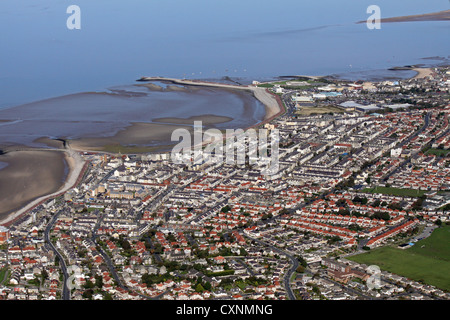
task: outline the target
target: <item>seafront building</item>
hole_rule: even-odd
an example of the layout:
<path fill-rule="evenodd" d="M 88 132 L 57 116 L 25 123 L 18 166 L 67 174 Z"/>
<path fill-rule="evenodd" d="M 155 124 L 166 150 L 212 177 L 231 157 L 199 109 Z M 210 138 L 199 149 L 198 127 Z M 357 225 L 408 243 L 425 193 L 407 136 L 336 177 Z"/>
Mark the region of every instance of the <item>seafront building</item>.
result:
<path fill-rule="evenodd" d="M 0 244 L 4 244 L 5 243 L 9 240 L 10 234 L 9 229 L 3 226 L 0 226 Z"/>

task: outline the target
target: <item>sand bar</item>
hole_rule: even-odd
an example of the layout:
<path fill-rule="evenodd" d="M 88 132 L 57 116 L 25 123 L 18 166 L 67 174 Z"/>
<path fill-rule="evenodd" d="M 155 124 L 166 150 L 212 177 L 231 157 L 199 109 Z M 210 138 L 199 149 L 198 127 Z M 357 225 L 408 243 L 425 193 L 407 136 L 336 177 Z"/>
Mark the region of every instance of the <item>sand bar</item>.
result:
<path fill-rule="evenodd" d="M 65 164 L 63 154 L 59 152 L 29 151 L 18 151 L 5 154 L 0 156 L 0 161 L 8 163 L 7 167 L 0 171 L 0 203 L 2 204 L 0 208 L 0 218 L 23 206 L 30 201 L 43 195 L 57 191 L 63 184 Z"/>
<path fill-rule="evenodd" d="M 422 21 L 450 21 L 450 10 L 443 10 L 445 11 L 441 11 L 432 13 L 422 14 L 403 16 L 384 18 L 380 19 L 381 24 L 382 23 L 407 22 Z M 364 21 L 359 21 L 356 23 L 366 23 L 365 19 Z"/>

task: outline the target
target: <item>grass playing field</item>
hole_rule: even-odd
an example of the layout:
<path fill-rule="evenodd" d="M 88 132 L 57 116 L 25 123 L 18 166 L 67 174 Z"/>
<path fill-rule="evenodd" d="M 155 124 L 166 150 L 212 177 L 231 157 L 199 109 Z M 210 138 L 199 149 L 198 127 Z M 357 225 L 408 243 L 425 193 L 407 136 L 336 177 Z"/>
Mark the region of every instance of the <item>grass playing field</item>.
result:
<path fill-rule="evenodd" d="M 389 195 L 400 196 L 419 197 L 428 191 L 413 189 L 406 189 L 398 188 L 386 187 L 376 186 L 378 187 L 370 188 L 366 188 L 362 190 L 362 192 L 375 193 L 379 193 Z"/>
<path fill-rule="evenodd" d="M 345 111 L 344 110 L 331 106 L 322 106 L 320 107 L 300 107 L 295 113 L 300 116 L 307 116 L 315 114 L 332 113 L 342 113 Z"/>
<path fill-rule="evenodd" d="M 389 246 L 381 248 L 359 255 L 347 258 L 350 260 L 367 265 L 377 265 L 383 270 L 406 277 L 413 280 L 423 282 L 445 290 L 450 290 L 450 226 L 444 226 L 435 230 L 430 237 L 419 241 L 413 246 L 404 250 Z"/>

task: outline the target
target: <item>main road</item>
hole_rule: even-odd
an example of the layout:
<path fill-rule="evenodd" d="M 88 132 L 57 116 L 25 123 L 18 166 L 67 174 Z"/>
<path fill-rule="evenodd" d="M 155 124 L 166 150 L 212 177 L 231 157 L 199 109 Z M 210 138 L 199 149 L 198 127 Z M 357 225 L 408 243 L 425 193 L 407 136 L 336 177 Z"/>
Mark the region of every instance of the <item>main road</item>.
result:
<path fill-rule="evenodd" d="M 288 296 L 289 300 L 296 300 L 296 297 L 292 289 L 290 284 L 290 280 L 292 276 L 297 269 L 299 265 L 299 263 L 297 259 L 293 256 L 286 252 L 278 248 L 266 243 L 263 241 L 256 239 L 245 234 L 242 234 L 249 239 L 250 239 L 263 246 L 268 247 L 273 250 L 281 254 L 286 256 L 290 259 L 292 264 L 290 269 L 285 273 L 283 280 L 284 287 Z"/>
<path fill-rule="evenodd" d="M 68 278 L 69 278 L 66 265 L 64 259 L 64 258 L 61 254 L 56 248 L 51 241 L 49 236 L 50 232 L 54 225 L 57 219 L 61 212 L 60 210 L 59 212 L 54 215 L 51 219 L 46 228 L 44 232 L 44 237 L 46 244 L 48 244 L 50 248 L 55 254 L 58 257 L 63 275 L 62 298 L 62 300 L 70 300 L 70 291 L 67 285 Z"/>

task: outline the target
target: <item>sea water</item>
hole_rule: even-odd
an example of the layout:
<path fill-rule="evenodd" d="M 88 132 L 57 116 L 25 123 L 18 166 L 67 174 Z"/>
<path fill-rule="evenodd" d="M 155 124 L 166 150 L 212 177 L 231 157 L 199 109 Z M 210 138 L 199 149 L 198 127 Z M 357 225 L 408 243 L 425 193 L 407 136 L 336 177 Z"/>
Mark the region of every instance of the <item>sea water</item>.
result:
<path fill-rule="evenodd" d="M 181 78 L 201 78 L 220 79 L 225 76 L 255 79 L 287 75 L 314 75 L 347 74 L 352 75 L 369 70 L 382 70 L 390 67 L 429 62 L 421 59 L 432 56 L 449 56 L 449 22 L 410 22 L 381 24 L 381 29 L 370 30 L 365 24 L 355 24 L 369 18 L 368 7 L 374 3 L 367 0 L 332 0 L 310 1 L 286 0 L 245 0 L 214 1 L 148 0 L 76 0 L 69 2 L 54 0 L 2 0 L 0 6 L 0 109 L 38 100 L 77 92 L 101 90 L 116 85 L 129 85 L 142 76 L 161 76 Z M 382 18 L 449 10 L 448 0 L 377 0 Z M 80 30 L 70 30 L 67 26 L 69 4 L 80 7 Z"/>

